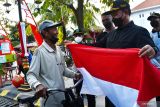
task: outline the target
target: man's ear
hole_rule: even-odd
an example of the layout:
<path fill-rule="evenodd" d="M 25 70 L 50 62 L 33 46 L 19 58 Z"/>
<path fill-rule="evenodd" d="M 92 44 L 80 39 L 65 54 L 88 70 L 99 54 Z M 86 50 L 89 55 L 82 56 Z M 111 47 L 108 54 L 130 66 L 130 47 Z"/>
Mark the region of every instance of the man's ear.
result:
<path fill-rule="evenodd" d="M 47 34 L 47 31 L 43 30 L 42 29 L 42 34 L 45 35 Z"/>
<path fill-rule="evenodd" d="M 47 31 L 43 30 L 42 29 L 41 34 L 43 37 L 44 39 L 47 34 Z"/>

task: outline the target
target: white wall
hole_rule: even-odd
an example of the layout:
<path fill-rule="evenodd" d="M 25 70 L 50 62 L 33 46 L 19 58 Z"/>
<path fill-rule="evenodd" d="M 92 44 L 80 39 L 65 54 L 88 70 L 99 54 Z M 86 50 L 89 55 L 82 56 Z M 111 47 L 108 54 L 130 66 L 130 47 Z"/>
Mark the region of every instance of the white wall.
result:
<path fill-rule="evenodd" d="M 157 7 L 148 9 L 147 9 L 139 11 L 133 12 L 132 12 L 131 16 L 131 20 L 133 20 L 135 24 L 139 25 L 140 26 L 145 27 L 149 32 L 153 29 L 152 28 L 150 24 L 150 20 L 149 22 L 147 19 L 150 15 L 151 13 L 155 12 L 160 13 L 160 6 Z"/>

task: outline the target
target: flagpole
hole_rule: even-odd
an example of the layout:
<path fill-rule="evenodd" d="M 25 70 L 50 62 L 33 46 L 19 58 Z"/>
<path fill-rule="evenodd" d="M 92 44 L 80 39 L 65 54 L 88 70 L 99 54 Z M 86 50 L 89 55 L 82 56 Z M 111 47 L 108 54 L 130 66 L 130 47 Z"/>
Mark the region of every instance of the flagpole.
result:
<path fill-rule="evenodd" d="M 34 22 L 37 28 L 37 24 L 29 8 L 25 0 L 24 1 L 24 2 L 27 7 L 28 11 L 29 11 Z"/>
<path fill-rule="evenodd" d="M 22 19 L 22 18 L 21 5 L 21 0 L 16 0 L 18 1 L 18 5 L 19 17 L 20 22 L 24 21 Z"/>

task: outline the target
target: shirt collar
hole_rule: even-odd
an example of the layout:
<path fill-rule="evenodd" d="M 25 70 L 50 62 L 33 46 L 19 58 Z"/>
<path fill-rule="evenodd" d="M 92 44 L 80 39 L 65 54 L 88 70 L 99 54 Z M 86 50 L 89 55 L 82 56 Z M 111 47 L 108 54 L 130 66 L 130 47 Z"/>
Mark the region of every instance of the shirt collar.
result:
<path fill-rule="evenodd" d="M 48 50 L 50 52 L 55 52 L 55 50 L 50 47 L 45 41 L 43 41 L 42 46 L 44 46 L 46 50 Z"/>
<path fill-rule="evenodd" d="M 132 21 L 131 20 L 128 24 L 122 27 L 116 29 L 121 30 L 127 28 L 128 28 L 134 25 L 134 22 Z"/>

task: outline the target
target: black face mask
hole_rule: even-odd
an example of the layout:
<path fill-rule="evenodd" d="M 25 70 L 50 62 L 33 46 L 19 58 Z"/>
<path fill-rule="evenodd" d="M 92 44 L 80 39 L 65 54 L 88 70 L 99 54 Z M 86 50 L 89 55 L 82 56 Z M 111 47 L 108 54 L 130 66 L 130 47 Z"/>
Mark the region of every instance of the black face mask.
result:
<path fill-rule="evenodd" d="M 150 23 L 153 28 L 155 28 L 159 27 L 159 25 L 158 21 L 154 20 L 153 19 Z"/>
<path fill-rule="evenodd" d="M 103 23 L 104 27 L 107 29 L 111 29 L 112 25 L 112 22 L 108 21 L 108 22 Z"/>
<path fill-rule="evenodd" d="M 54 36 L 50 39 L 55 45 L 58 40 L 58 38 Z"/>
<path fill-rule="evenodd" d="M 120 27 L 124 26 L 123 25 L 123 21 L 122 18 L 113 18 L 113 22 L 115 26 Z"/>

